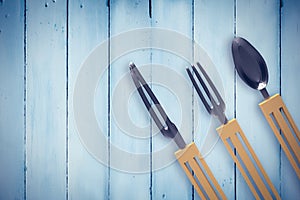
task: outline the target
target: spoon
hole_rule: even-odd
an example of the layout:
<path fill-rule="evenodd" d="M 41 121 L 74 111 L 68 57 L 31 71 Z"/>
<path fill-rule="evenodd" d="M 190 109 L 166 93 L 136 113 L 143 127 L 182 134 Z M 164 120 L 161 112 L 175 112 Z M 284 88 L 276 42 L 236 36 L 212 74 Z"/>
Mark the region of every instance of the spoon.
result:
<path fill-rule="evenodd" d="M 246 84 L 252 88 L 260 91 L 265 99 L 270 97 L 266 89 L 268 81 L 268 71 L 267 66 L 263 58 L 259 52 L 246 40 L 240 37 L 238 37 L 233 40 L 232 45 L 232 52 L 236 70 L 241 78 Z"/>
<path fill-rule="evenodd" d="M 266 88 L 268 81 L 268 71 L 267 66 L 261 54 L 245 39 L 240 37 L 233 38 L 232 47 L 232 52 L 234 64 L 237 71 L 240 77 L 246 84 L 252 88 L 260 91 L 263 96 L 265 100 L 259 104 L 260 107 L 264 115 L 272 129 L 279 142 L 287 156 L 297 175 L 300 179 L 300 170 L 299 166 L 300 160 L 300 148 L 299 143 L 300 137 L 300 133 L 293 119 L 279 94 L 275 94 L 274 96 L 270 97 L 269 93 L 267 92 Z"/>

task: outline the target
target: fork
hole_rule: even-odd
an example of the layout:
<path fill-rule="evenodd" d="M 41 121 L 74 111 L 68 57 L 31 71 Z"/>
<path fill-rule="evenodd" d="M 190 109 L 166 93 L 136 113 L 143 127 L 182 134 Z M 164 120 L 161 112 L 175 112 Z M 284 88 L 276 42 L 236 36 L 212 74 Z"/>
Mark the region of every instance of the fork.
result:
<path fill-rule="evenodd" d="M 166 137 L 172 138 L 175 142 L 179 148 L 175 153 L 176 158 L 192 184 L 199 195 L 201 199 L 227 199 L 222 189 L 218 183 L 206 162 L 197 147 L 193 141 L 187 145 L 183 139 L 175 124 L 173 123 L 167 115 L 149 86 L 144 79 L 142 75 L 137 68 L 133 62 L 129 64 L 130 71 L 133 81 L 144 104 L 161 133 Z M 148 99 L 149 97 L 153 103 L 152 105 Z M 144 91 L 148 94 L 146 95 Z"/>
<path fill-rule="evenodd" d="M 251 191 L 256 199 L 273 199 L 273 195 L 277 199 L 281 199 L 278 193 L 264 169 L 253 149 L 249 143 L 239 124 L 236 119 L 228 120 L 225 114 L 225 105 L 224 101 L 213 83 L 201 65 L 198 62 L 197 65 L 202 75 L 201 76 L 198 70 L 192 65 L 192 69 L 196 76 L 198 84 L 191 71 L 188 67 L 186 70 L 195 88 L 195 89 L 209 114 L 210 114 L 218 118 L 222 125 L 216 129 L 227 150 L 231 156 L 249 187 Z M 210 88 L 209 89 L 203 79 L 204 77 Z M 202 91 L 200 88 L 198 82 L 202 87 Z M 206 95 L 206 99 L 204 95 Z"/>

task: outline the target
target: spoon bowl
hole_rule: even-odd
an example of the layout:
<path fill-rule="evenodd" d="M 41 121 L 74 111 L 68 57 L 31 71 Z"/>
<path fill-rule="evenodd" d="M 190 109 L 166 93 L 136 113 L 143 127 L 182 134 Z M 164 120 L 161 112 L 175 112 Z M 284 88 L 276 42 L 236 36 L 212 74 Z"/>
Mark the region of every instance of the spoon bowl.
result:
<path fill-rule="evenodd" d="M 246 40 L 245 39 L 240 37 L 237 37 L 233 39 L 232 46 L 232 51 L 233 59 L 235 66 L 236 69 L 241 79 L 249 86 L 254 89 L 260 90 L 263 94 L 265 98 L 264 92 L 265 93 L 266 91 L 266 86 L 268 82 L 268 71 L 267 66 L 263 58 L 259 52 Z"/>

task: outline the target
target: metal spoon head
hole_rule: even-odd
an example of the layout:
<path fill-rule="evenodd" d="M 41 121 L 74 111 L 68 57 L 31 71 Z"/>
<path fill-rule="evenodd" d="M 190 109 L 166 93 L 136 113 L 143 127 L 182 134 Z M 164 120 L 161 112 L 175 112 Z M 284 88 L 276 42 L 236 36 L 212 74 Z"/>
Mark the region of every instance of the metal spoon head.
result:
<path fill-rule="evenodd" d="M 254 89 L 261 90 L 265 88 L 267 84 L 268 80 L 268 70 L 265 62 L 263 58 L 259 52 L 246 40 L 245 39 L 240 37 L 237 37 L 233 39 L 232 46 L 232 51 L 233 59 L 235 66 L 236 69 L 241 79 L 249 86 Z"/>

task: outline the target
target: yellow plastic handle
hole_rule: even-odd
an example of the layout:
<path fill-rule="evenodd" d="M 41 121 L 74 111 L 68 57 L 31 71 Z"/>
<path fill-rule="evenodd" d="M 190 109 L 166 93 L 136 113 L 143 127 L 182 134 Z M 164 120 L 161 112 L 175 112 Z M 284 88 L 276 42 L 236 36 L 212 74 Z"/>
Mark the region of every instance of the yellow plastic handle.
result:
<path fill-rule="evenodd" d="M 200 153 L 196 145 L 192 141 L 192 143 L 188 145 L 183 149 L 175 152 L 175 156 L 192 184 L 201 198 L 202 199 L 227 199 L 224 193 L 211 171 L 209 167 Z"/>
<path fill-rule="evenodd" d="M 239 170 L 244 178 L 250 189 L 256 199 L 261 199 L 259 193 L 262 195 L 263 199 L 273 199 L 272 194 L 277 199 L 281 199 L 277 191 L 262 166 L 259 160 L 248 141 L 238 123 L 236 119 L 231 119 L 227 124 L 220 126 L 217 130 L 223 142 L 232 158 L 236 164 Z"/>
<path fill-rule="evenodd" d="M 299 166 L 300 160 L 300 149 L 299 142 L 300 134 L 299 130 L 296 125 L 288 110 L 279 94 L 276 94 L 259 104 L 260 107 L 265 117 L 274 133 L 282 148 L 290 162 L 300 180 L 300 170 Z"/>

